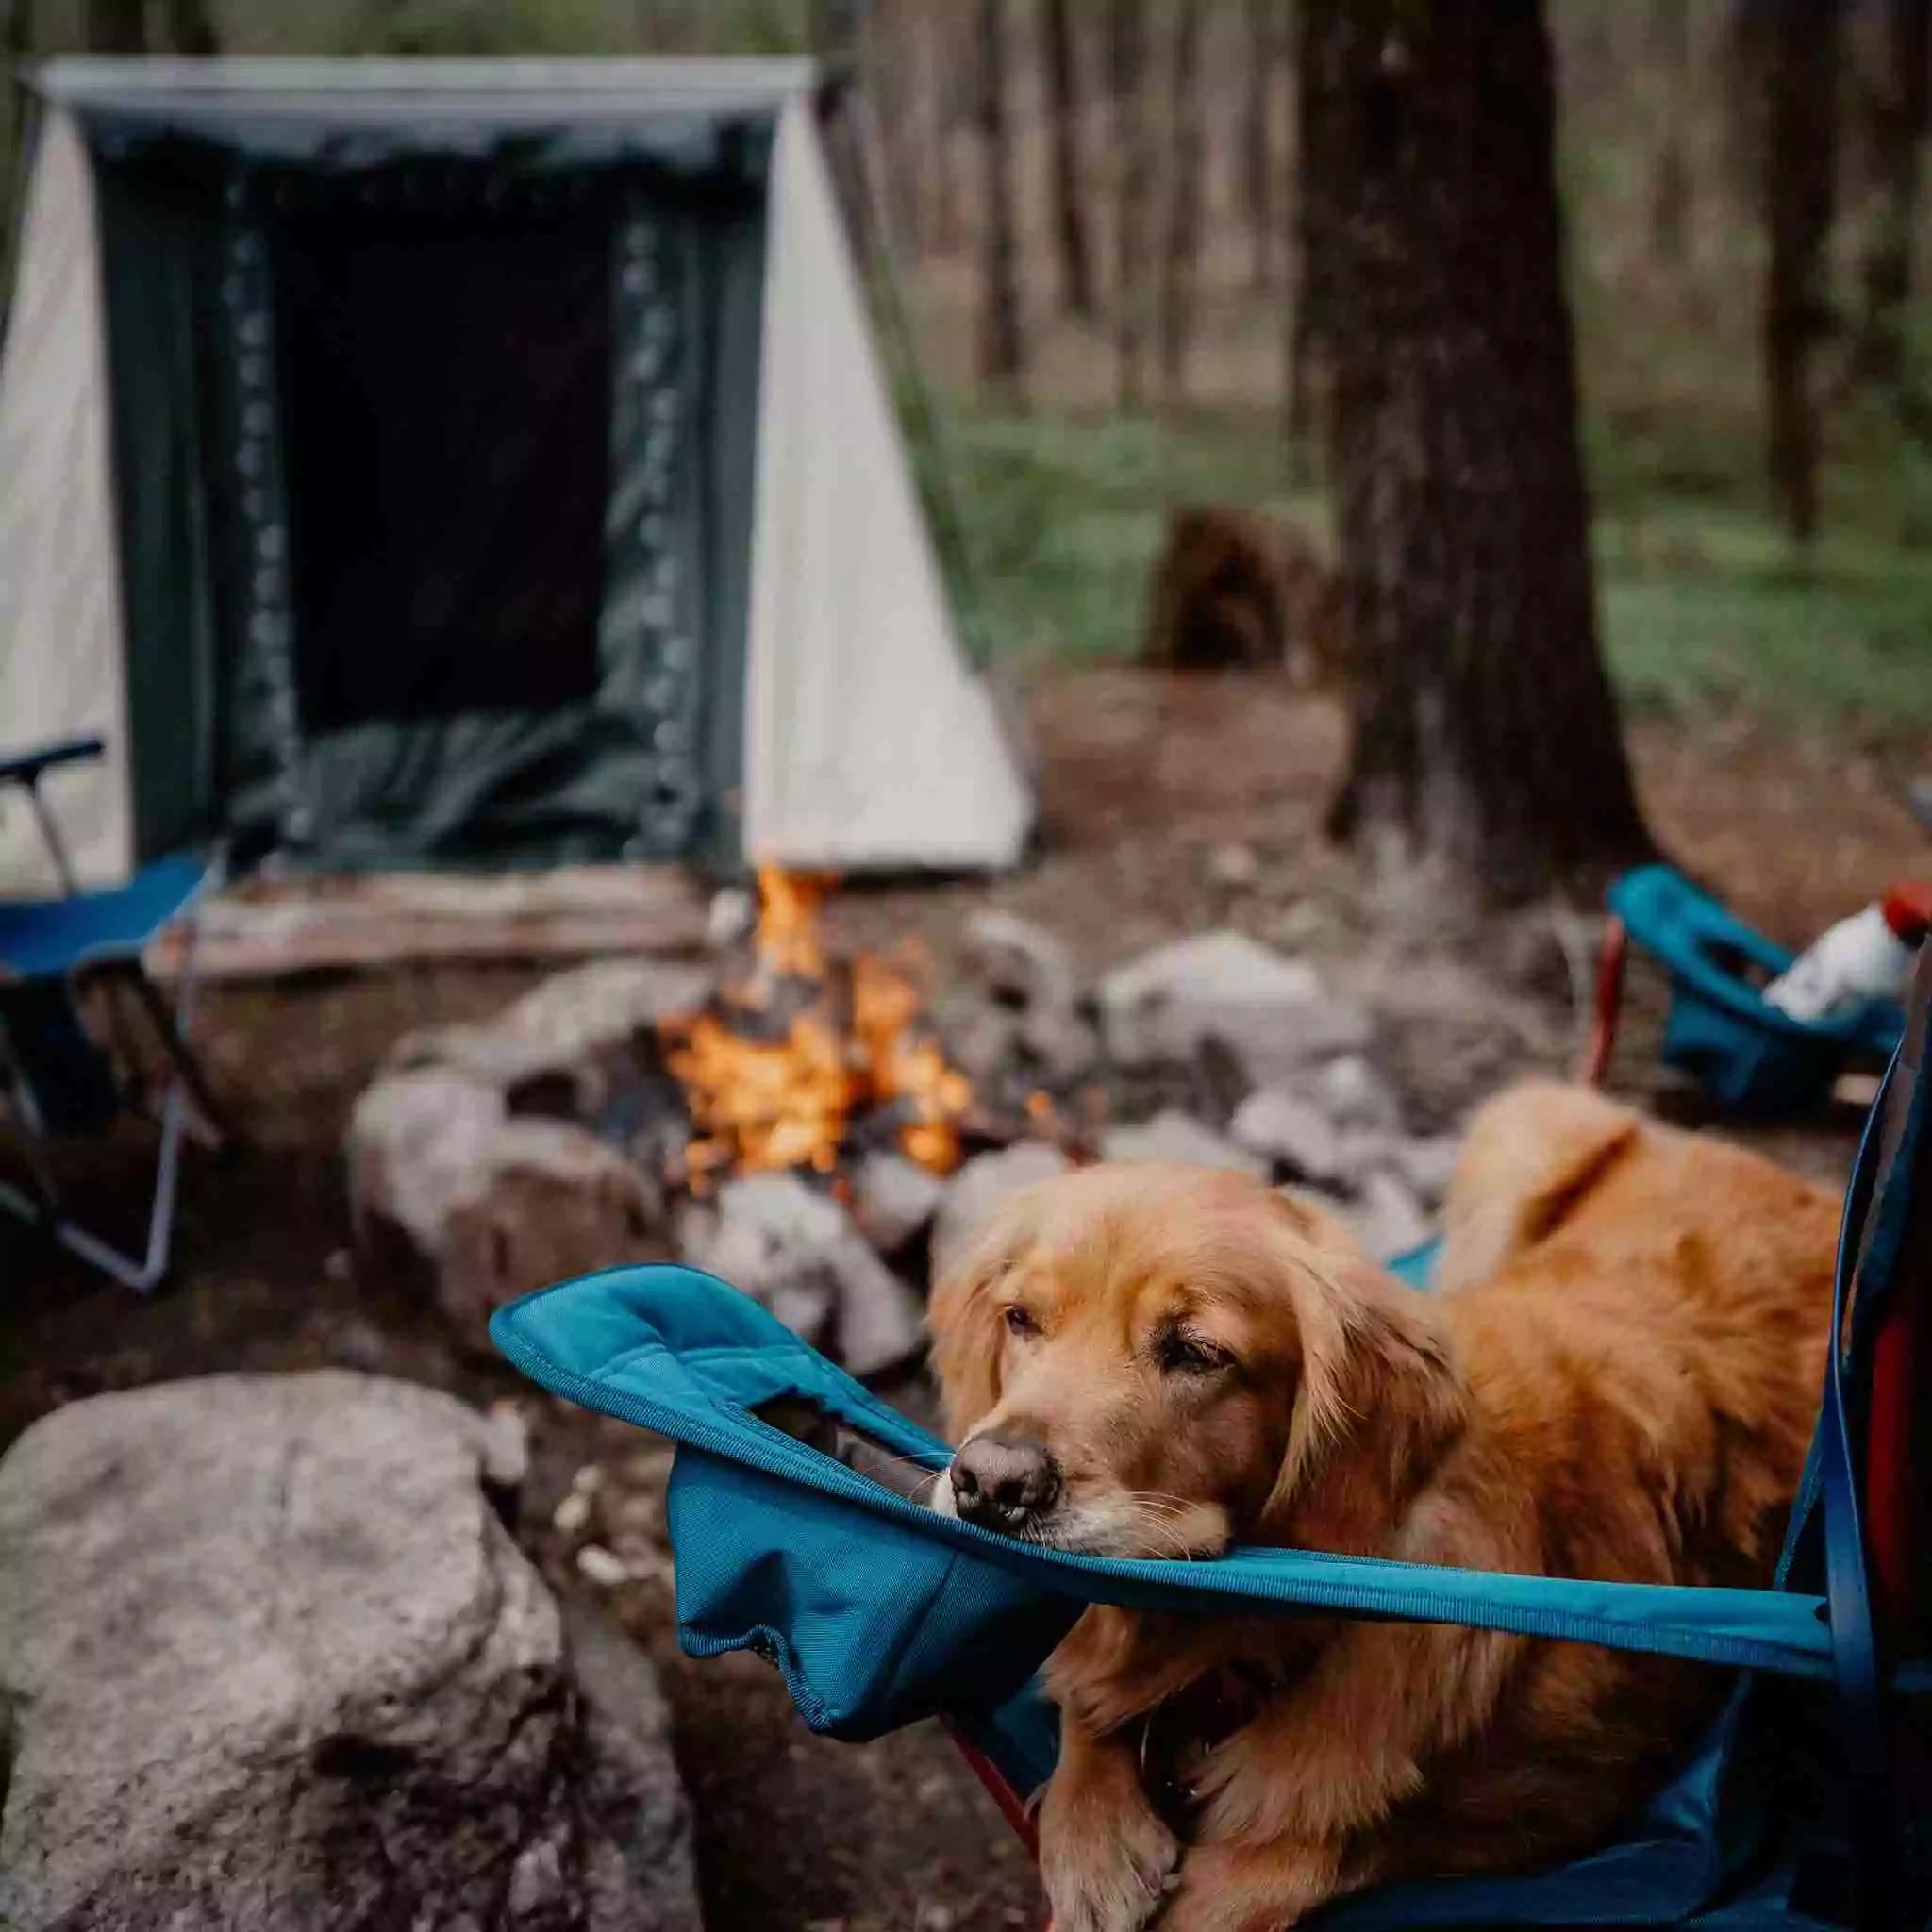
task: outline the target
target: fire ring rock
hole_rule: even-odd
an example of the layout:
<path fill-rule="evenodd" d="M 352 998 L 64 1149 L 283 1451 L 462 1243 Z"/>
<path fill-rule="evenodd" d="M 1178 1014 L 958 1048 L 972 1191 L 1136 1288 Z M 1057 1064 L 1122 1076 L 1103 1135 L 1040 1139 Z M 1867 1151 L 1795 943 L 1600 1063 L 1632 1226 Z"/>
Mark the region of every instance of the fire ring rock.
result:
<path fill-rule="evenodd" d="M 156 1932 L 183 1925 L 270 1932 L 397 1926 L 423 1932 L 699 1932 L 686 1807 L 668 1742 L 666 1711 L 647 1661 L 608 1627 L 567 1618 L 490 1508 L 482 1487 L 483 1421 L 449 1397 L 399 1383 L 332 1371 L 305 1376 L 216 1376 L 77 1403 L 40 1422 L 0 1461 L 0 1923 L 23 1932 Z"/>

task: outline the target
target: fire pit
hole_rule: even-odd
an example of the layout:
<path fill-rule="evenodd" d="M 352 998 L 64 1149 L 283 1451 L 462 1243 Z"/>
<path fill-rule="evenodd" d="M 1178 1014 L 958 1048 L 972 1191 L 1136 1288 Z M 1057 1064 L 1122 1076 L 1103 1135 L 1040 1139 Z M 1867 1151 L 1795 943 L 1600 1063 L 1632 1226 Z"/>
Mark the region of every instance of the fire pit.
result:
<path fill-rule="evenodd" d="M 443 1028 L 404 1041 L 356 1108 L 349 1138 L 350 1191 L 362 1265 L 412 1267 L 465 1334 L 483 1345 L 489 1313 L 516 1293 L 587 1270 L 635 1260 L 675 1257 L 728 1279 L 861 1375 L 880 1375 L 917 1357 L 924 1291 L 932 1272 L 1007 1191 L 1090 1158 L 1177 1158 L 1233 1167 L 1326 1195 L 1385 1254 L 1418 1240 L 1445 1181 L 1454 1141 L 1416 1131 L 1408 1104 L 1386 1074 L 1389 1016 L 1335 994 L 1313 968 L 1232 930 L 1178 940 L 1083 987 L 1064 945 L 1040 926 L 995 910 L 970 917 L 945 984 L 912 948 L 839 958 L 824 941 L 822 912 L 834 881 L 764 869 L 750 929 L 719 941 L 708 961 L 607 960 L 546 980 L 487 1025 Z"/>

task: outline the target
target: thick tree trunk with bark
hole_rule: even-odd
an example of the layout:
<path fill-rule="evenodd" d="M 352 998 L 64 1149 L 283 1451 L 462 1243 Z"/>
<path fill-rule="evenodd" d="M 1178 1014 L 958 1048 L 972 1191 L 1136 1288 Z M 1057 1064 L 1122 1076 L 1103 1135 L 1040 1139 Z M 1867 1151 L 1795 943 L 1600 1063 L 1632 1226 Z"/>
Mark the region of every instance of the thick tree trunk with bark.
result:
<path fill-rule="evenodd" d="M 1900 388 L 1905 377 L 1904 323 L 1913 283 L 1913 242 L 1920 208 L 1921 152 L 1932 119 L 1932 0 L 1885 0 L 1886 73 L 1873 101 L 1872 148 L 1883 200 L 1863 264 L 1864 305 L 1854 371 L 1855 375 L 1888 388 Z"/>
<path fill-rule="evenodd" d="M 1324 345 L 1334 383 L 1328 420 L 1351 671 L 1352 758 L 1331 828 L 1361 843 L 1432 910 L 1522 900 L 1650 852 L 1597 642 L 1588 509 L 1577 432 L 1577 388 L 1555 171 L 1552 58 L 1537 0 L 1301 0 L 1300 63 L 1320 109 L 1309 116 L 1301 178 L 1320 250 Z"/>
<path fill-rule="evenodd" d="M 1689 0 L 1652 0 L 1649 56 L 1657 84 L 1657 117 L 1649 198 L 1651 244 L 1654 255 L 1668 266 L 1678 267 L 1687 259 L 1692 189 L 1687 143 L 1690 62 Z"/>
<path fill-rule="evenodd" d="M 1059 267 L 1062 301 L 1069 313 L 1091 321 L 1096 308 L 1092 258 L 1086 215 L 1085 186 L 1081 158 L 1082 95 L 1073 14 L 1073 0 L 1041 0 L 1040 17 L 1042 65 L 1049 119 L 1053 225 Z"/>
<path fill-rule="evenodd" d="M 1109 17 L 1109 73 L 1115 170 L 1115 335 L 1119 401 L 1122 408 L 1138 408 L 1144 399 L 1149 253 L 1153 241 L 1150 220 L 1154 170 L 1146 89 L 1147 25 L 1144 0 L 1112 0 Z"/>
<path fill-rule="evenodd" d="M 1761 309 L 1768 479 L 1774 501 L 1794 542 L 1808 544 L 1818 532 L 1821 431 L 1815 378 L 1816 352 L 1832 332 L 1827 251 L 1837 201 L 1841 0 L 1751 0 L 1762 43 L 1757 56 L 1765 85 L 1760 169 L 1769 245 Z"/>
<path fill-rule="evenodd" d="M 1257 294 L 1273 286 L 1279 243 L 1273 129 L 1273 102 L 1282 0 L 1244 0 L 1244 23 L 1246 60 L 1240 142 L 1241 195 L 1250 235 L 1250 285 Z"/>
<path fill-rule="evenodd" d="M 1024 375 L 1024 349 L 1008 91 L 1005 0 L 978 0 L 977 122 L 985 170 L 985 197 L 981 234 L 982 258 L 979 366 L 983 383 L 1017 398 Z"/>
<path fill-rule="evenodd" d="M 1170 76 L 1172 108 L 1170 189 L 1162 262 L 1160 314 L 1160 358 L 1164 391 L 1168 396 L 1178 398 L 1185 390 L 1187 354 L 1192 328 L 1201 235 L 1205 218 L 1206 136 L 1200 81 L 1202 18 L 1200 0 L 1169 0 L 1173 10 Z"/>

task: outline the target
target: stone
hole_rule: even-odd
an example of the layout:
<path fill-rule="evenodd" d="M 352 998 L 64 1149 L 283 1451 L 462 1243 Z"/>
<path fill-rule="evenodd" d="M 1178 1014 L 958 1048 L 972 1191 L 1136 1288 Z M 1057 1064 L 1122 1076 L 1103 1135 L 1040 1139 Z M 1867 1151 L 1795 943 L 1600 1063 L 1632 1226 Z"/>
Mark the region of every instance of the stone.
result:
<path fill-rule="evenodd" d="M 0 1464 L 0 1922 L 15 1932 L 148 1932 L 201 1924 L 245 1932 L 319 1932 L 342 1925 L 526 1932 L 700 1932 L 687 1807 L 673 1758 L 665 1707 L 647 1660 L 608 1626 L 559 1607 L 499 1523 L 483 1491 L 485 1432 L 479 1418 L 448 1396 L 398 1382 L 333 1371 L 288 1376 L 222 1375 L 73 1403 L 32 1426 Z"/>
<path fill-rule="evenodd" d="M 964 997 L 955 994 L 937 1006 L 933 1014 L 934 1026 L 943 1043 L 948 1060 L 981 1089 L 993 1085 L 1012 1067 L 1019 1051 L 1023 1017 L 975 995 Z"/>
<path fill-rule="evenodd" d="M 932 1172 L 901 1153 L 876 1150 L 867 1154 L 858 1162 L 853 1177 L 853 1215 L 860 1230 L 880 1254 L 889 1257 L 906 1251 L 930 1224 L 945 1193 L 945 1182 Z"/>
<path fill-rule="evenodd" d="M 706 942 L 715 952 L 725 953 L 750 938 L 758 924 L 757 896 L 742 887 L 727 886 L 718 891 L 710 900 L 706 918 Z"/>
<path fill-rule="evenodd" d="M 1292 1085 L 1295 1074 L 1315 1060 L 1369 1045 L 1374 1028 L 1366 1008 L 1330 995 L 1312 966 L 1285 957 L 1237 930 L 1220 930 L 1173 942 L 1117 969 L 1102 981 L 1097 993 L 1103 1041 L 1111 1058 L 1125 1068 L 1192 1058 L 1207 1040 L 1218 1041 L 1235 1056 L 1250 1086 Z"/>
<path fill-rule="evenodd" d="M 1435 1136 L 1407 1136 L 1399 1138 L 1394 1147 L 1391 1166 L 1407 1187 L 1430 1208 L 1440 1208 L 1448 1191 L 1460 1156 L 1461 1140 L 1454 1134 Z"/>
<path fill-rule="evenodd" d="M 879 1257 L 842 1206 L 790 1172 L 748 1174 L 724 1184 L 714 1201 L 689 1208 L 678 1224 L 679 1250 L 687 1263 L 715 1275 L 760 1302 L 781 1322 L 837 1357 L 853 1375 L 876 1374 L 911 1357 L 921 1342 L 921 1311 L 917 1298 Z"/>
<path fill-rule="evenodd" d="M 1096 1030 L 1075 1011 L 1041 1008 L 1026 1012 L 1020 1020 L 1016 1040 L 1021 1059 L 1049 1084 L 1063 1087 L 1074 1084 L 1091 1071 L 1100 1055 L 1100 1041 Z"/>
<path fill-rule="evenodd" d="M 381 1078 L 362 1092 L 352 1108 L 345 1144 L 351 1224 L 358 1246 L 367 1249 L 376 1239 L 378 1222 L 400 1233 L 410 1247 L 426 1256 L 441 1255 L 445 1224 L 453 1203 L 470 1187 L 490 1144 L 508 1118 L 501 1091 L 463 1074 L 427 1067 Z"/>
<path fill-rule="evenodd" d="M 1072 1014 L 1077 996 L 1077 980 L 1070 951 L 1058 938 L 1036 923 L 998 909 L 983 909 L 972 915 L 965 927 L 963 954 L 987 992 L 1024 1011 Z"/>
<path fill-rule="evenodd" d="M 641 958 L 597 961 L 550 976 L 490 1021 L 423 1030 L 404 1037 L 389 1058 L 391 1072 L 438 1067 L 495 1089 L 518 1110 L 564 1114 L 581 1121 L 592 1120 L 656 1062 L 656 1034 L 660 1023 L 701 1009 L 713 990 L 714 974 L 706 967 Z"/>
<path fill-rule="evenodd" d="M 505 1303 L 540 1287 L 612 1266 L 661 1257 L 665 1252 L 662 1191 L 641 1168 L 600 1137 L 568 1122 L 513 1118 L 500 1127 L 446 1215 L 434 1291 L 436 1301 L 465 1340 L 488 1349 L 488 1318 Z"/>
<path fill-rule="evenodd" d="M 1045 1141 L 1023 1141 L 1004 1149 L 982 1154 L 967 1161 L 953 1177 L 934 1224 L 931 1245 L 931 1273 L 934 1282 L 942 1278 L 963 1257 L 976 1234 L 1003 1202 L 1024 1188 L 1069 1172 L 1073 1164 L 1060 1149 Z"/>
<path fill-rule="evenodd" d="M 1269 1162 L 1221 1136 L 1194 1117 L 1177 1109 L 1169 1109 L 1141 1124 L 1110 1127 L 1103 1132 L 1100 1144 L 1103 1158 L 1108 1161 L 1160 1160 L 1241 1171 L 1265 1177 Z"/>
<path fill-rule="evenodd" d="M 1387 1261 L 1425 1241 L 1433 1231 L 1427 1215 L 1404 1183 L 1387 1170 L 1379 1170 L 1367 1176 L 1358 1194 L 1353 1217 L 1365 1246 L 1377 1260 Z"/>
<path fill-rule="evenodd" d="M 1225 890 L 1240 891 L 1251 891 L 1258 882 L 1260 874 L 1259 858 L 1253 846 L 1240 841 L 1234 841 L 1212 846 L 1207 856 L 1205 869 L 1209 883 Z"/>
<path fill-rule="evenodd" d="M 1229 1138 L 1239 1146 L 1271 1163 L 1280 1178 L 1298 1179 L 1319 1186 L 1332 1186 L 1344 1175 L 1341 1141 L 1325 1112 L 1298 1094 L 1276 1089 L 1264 1089 L 1250 1094 L 1235 1111 L 1229 1126 Z"/>
<path fill-rule="evenodd" d="M 502 1094 L 467 1074 L 431 1068 L 388 1075 L 364 1091 L 352 1112 L 346 1145 L 352 1229 L 365 1257 L 419 1273 L 462 1339 L 488 1351 L 487 1323 L 494 1309 L 521 1293 L 578 1274 L 661 1255 L 664 1205 L 659 1182 L 602 1138 L 567 1121 L 509 1116 Z"/>
<path fill-rule="evenodd" d="M 1389 1081 L 1363 1054 L 1346 1053 L 1327 1061 L 1316 1074 L 1311 1092 L 1336 1127 L 1390 1133 L 1400 1129 L 1402 1123 L 1402 1106 Z"/>

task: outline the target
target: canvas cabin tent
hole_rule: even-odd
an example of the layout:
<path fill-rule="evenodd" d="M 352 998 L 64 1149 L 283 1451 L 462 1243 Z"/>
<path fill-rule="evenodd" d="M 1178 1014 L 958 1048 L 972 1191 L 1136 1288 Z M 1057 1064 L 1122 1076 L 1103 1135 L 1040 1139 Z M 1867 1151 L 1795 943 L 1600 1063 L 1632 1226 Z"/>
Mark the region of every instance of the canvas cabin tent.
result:
<path fill-rule="evenodd" d="M 0 745 L 99 730 L 110 745 L 106 770 L 64 780 L 58 803 L 87 877 L 110 881 L 157 853 L 219 836 L 242 865 L 275 857 L 320 871 L 695 858 L 848 869 L 1000 868 L 1020 856 L 1031 823 L 1027 786 L 986 685 L 961 655 L 818 138 L 810 69 L 802 62 L 78 61 L 42 66 L 0 390 Z M 0 824 L 0 883 L 20 890 L 31 828 Z"/>

